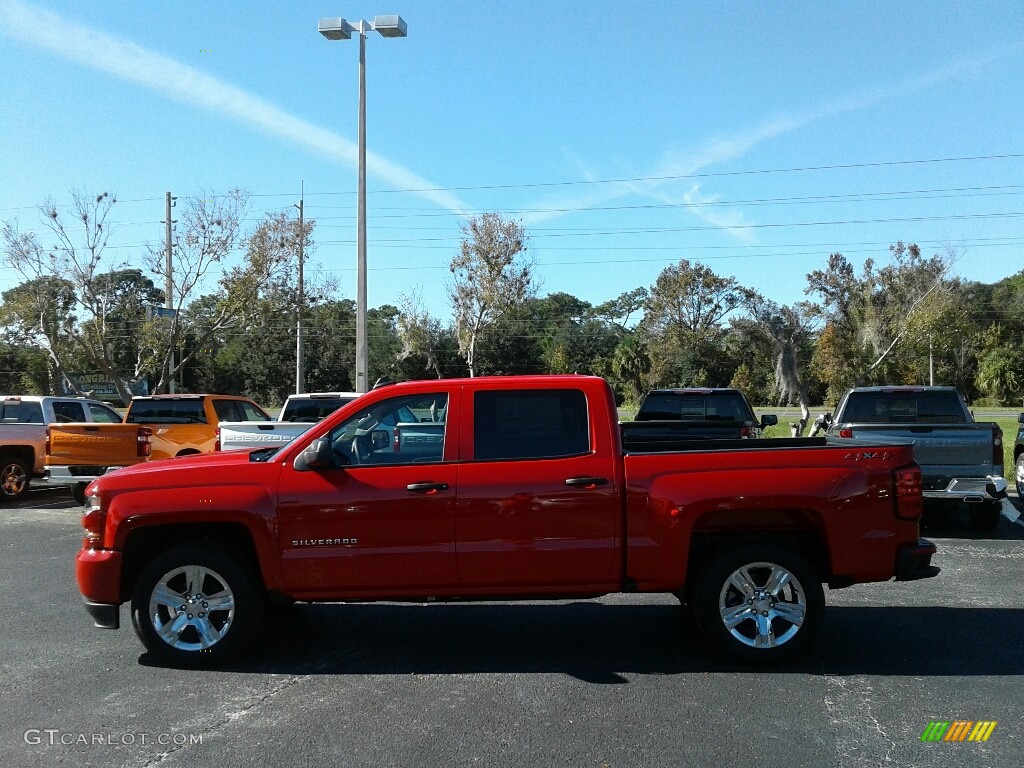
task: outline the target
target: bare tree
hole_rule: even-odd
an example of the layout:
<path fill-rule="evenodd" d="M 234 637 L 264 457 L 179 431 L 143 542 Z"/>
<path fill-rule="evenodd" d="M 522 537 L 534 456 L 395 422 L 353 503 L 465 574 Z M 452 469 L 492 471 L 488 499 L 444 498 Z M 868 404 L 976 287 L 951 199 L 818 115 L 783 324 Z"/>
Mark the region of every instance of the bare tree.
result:
<path fill-rule="evenodd" d="M 459 349 L 466 361 L 471 377 L 476 375 L 475 362 L 476 345 L 480 334 L 512 307 L 536 295 L 537 287 L 533 274 L 533 264 L 519 257 L 527 248 L 527 235 L 521 223 L 505 219 L 498 213 L 488 213 L 470 219 L 462 228 L 463 237 L 458 255 L 453 258 L 449 267 L 455 279 L 448 291 L 453 305 Z"/>
<path fill-rule="evenodd" d="M 402 349 L 395 361 L 400 362 L 416 355 L 426 358 L 426 370 L 433 370 L 439 378 L 445 378 L 437 357 L 436 345 L 439 328 L 439 324 L 422 305 L 422 298 L 418 290 L 409 295 L 401 294 L 399 312 L 397 319 L 397 330 L 402 343 Z"/>
<path fill-rule="evenodd" d="M 48 298 L 58 302 L 58 294 L 74 297 L 73 309 L 64 302 L 64 323 L 51 322 L 56 305 L 44 306 L 40 304 L 31 309 L 32 315 L 21 313 L 21 325 L 31 343 L 46 352 L 54 368 L 74 391 L 78 387 L 67 374 L 66 362 L 69 355 L 82 357 L 114 382 L 120 396 L 126 401 L 131 398 L 129 380 L 142 374 L 143 360 L 137 358 L 134 370 L 126 377 L 114 362 L 112 330 L 108 321 L 115 308 L 115 281 L 101 279 L 104 256 L 112 230 L 108 220 L 117 198 L 110 192 L 93 194 L 83 190 L 74 190 L 69 211 L 63 213 L 52 197 L 40 209 L 43 223 L 53 239 L 49 247 L 44 246 L 35 232 L 19 232 L 17 222 L 5 221 L 2 231 L 5 264 L 19 273 L 29 285 L 44 286 L 59 281 L 68 288 L 63 292 L 50 290 L 34 293 L 37 300 Z M 124 262 L 112 265 L 108 274 L 125 269 Z M 81 324 L 74 310 L 82 313 Z"/>
<path fill-rule="evenodd" d="M 754 291 L 748 291 L 745 302 L 749 316 L 760 333 L 771 345 L 773 355 L 775 383 L 780 405 L 797 402 L 801 409 L 801 419 L 792 425 L 795 432 L 794 436 L 802 436 L 810 416 L 806 383 L 800 372 L 798 355 L 800 342 L 814 331 L 815 314 L 812 307 L 804 302 L 791 306 L 781 306 Z"/>

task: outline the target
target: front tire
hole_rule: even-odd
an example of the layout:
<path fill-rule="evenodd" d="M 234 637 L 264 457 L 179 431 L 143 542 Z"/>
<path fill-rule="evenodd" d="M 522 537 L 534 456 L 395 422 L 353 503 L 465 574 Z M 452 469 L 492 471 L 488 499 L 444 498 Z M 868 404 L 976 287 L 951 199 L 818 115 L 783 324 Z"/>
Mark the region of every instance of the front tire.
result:
<path fill-rule="evenodd" d="M 754 664 L 773 664 L 788 660 L 802 653 L 813 641 L 823 621 L 825 602 L 820 576 L 806 559 L 792 548 L 767 542 L 747 544 L 723 551 L 714 557 L 699 578 L 694 597 L 694 611 L 699 627 L 713 647 L 737 661 Z"/>
<path fill-rule="evenodd" d="M 0 500 L 13 501 L 24 495 L 29 485 L 29 468 L 22 459 L 12 456 L 5 456 L 0 459 Z"/>
<path fill-rule="evenodd" d="M 177 547 L 161 554 L 143 570 L 136 584 L 132 600 L 132 618 L 135 631 L 149 652 L 159 660 L 178 667 L 210 666 L 224 663 L 239 655 L 255 636 L 262 620 L 265 599 L 256 577 L 234 552 L 204 542 Z"/>
<path fill-rule="evenodd" d="M 79 505 L 84 505 L 86 500 L 86 489 L 89 483 L 77 483 L 71 487 L 71 492 L 74 499 Z"/>

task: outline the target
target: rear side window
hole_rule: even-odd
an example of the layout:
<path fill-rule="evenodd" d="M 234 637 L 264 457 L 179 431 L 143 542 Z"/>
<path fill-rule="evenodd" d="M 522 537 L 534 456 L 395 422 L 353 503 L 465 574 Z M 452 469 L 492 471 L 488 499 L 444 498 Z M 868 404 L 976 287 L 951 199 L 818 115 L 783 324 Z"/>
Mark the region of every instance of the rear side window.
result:
<path fill-rule="evenodd" d="M 37 402 L 7 402 L 0 405 L 0 412 L 1 410 L 3 423 L 43 424 L 44 422 L 41 404 Z"/>
<path fill-rule="evenodd" d="M 246 420 L 243 416 L 237 402 L 233 400 L 213 399 L 212 402 L 213 407 L 219 421 L 241 421 Z"/>
<path fill-rule="evenodd" d="M 76 422 L 83 422 L 86 420 L 85 415 L 85 411 L 82 403 L 69 401 L 54 401 L 52 405 L 55 421 L 59 423 Z"/>
<path fill-rule="evenodd" d="M 854 392 L 850 394 L 842 418 L 843 422 L 856 423 L 906 423 L 910 422 L 933 423 L 965 423 L 967 419 L 959 398 L 955 392 Z"/>
<path fill-rule="evenodd" d="M 586 399 L 582 391 L 574 389 L 559 390 L 533 390 L 479 391 L 474 394 L 474 454 L 476 460 L 505 460 L 555 458 L 579 455 L 589 452 L 589 424 Z"/>
<path fill-rule="evenodd" d="M 178 400 L 134 400 L 126 417 L 126 423 L 158 423 L 173 424 L 196 423 L 207 423 L 206 417 L 202 402 L 198 399 Z"/>

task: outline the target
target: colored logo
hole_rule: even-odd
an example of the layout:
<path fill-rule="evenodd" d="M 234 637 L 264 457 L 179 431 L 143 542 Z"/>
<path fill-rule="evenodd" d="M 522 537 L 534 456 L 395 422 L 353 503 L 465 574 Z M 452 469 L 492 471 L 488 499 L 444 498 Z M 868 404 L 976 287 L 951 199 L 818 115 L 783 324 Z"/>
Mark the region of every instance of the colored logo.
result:
<path fill-rule="evenodd" d="M 931 721 L 919 739 L 925 742 L 936 742 L 940 741 L 955 742 L 980 742 L 987 741 L 997 725 L 997 721 Z"/>

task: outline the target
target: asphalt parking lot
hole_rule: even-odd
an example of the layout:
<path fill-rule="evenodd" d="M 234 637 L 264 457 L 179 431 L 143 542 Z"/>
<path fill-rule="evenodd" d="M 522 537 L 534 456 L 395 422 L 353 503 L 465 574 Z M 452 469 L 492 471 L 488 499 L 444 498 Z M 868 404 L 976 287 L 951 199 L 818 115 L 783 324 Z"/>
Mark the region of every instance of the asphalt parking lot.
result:
<path fill-rule="evenodd" d="M 709 653 L 670 597 L 625 595 L 584 602 L 420 605 L 399 604 L 299 605 L 275 614 L 252 657 L 232 668 L 198 673 L 152 666 L 123 616 L 121 631 L 95 630 L 81 605 L 73 577 L 73 558 L 81 539 L 77 508 L 65 491 L 38 490 L 22 502 L 0 508 L 2 595 L 3 726 L 0 761 L 3 766 L 251 766 L 710 766 L 1021 766 L 1024 762 L 1024 527 L 1014 498 L 994 534 L 976 534 L 956 519 L 936 521 L 923 532 L 939 544 L 939 577 L 915 583 L 864 585 L 826 593 L 830 609 L 822 639 L 814 653 L 796 665 L 765 672 L 734 666 Z M 996 722 L 985 742 L 925 742 L 921 736 L 933 721 Z"/>

